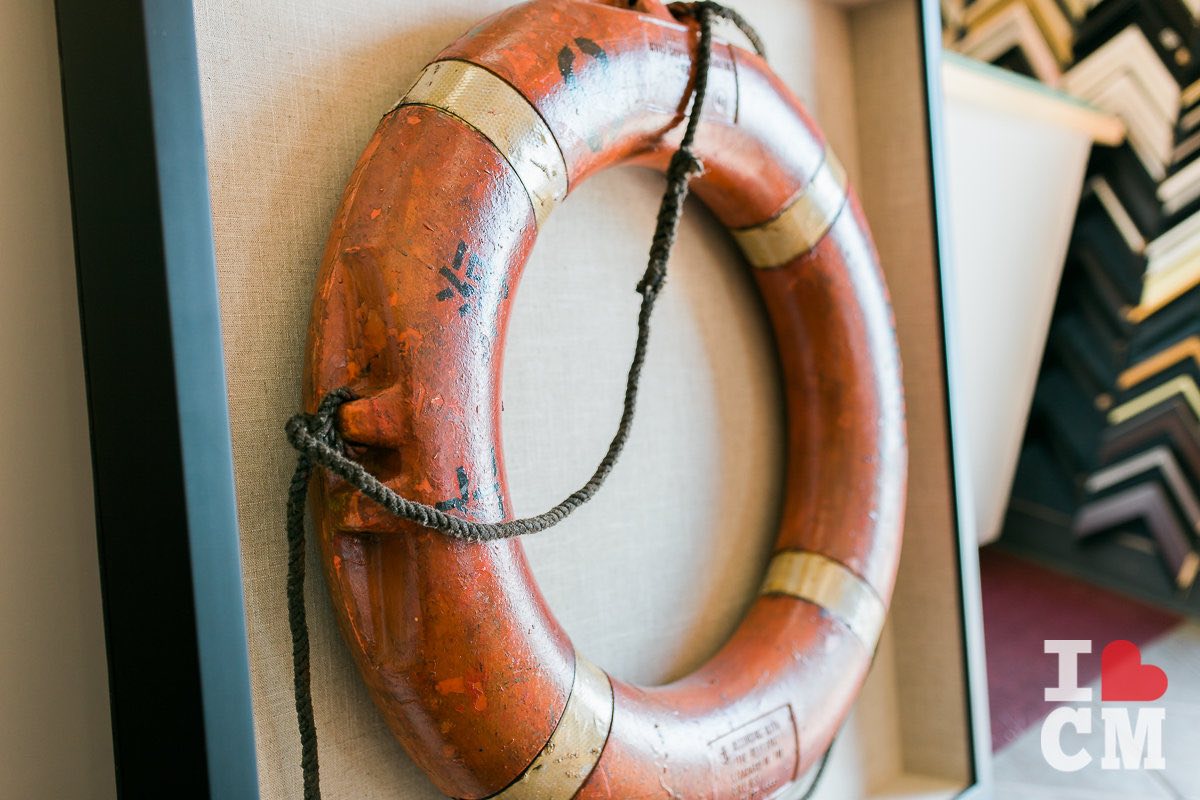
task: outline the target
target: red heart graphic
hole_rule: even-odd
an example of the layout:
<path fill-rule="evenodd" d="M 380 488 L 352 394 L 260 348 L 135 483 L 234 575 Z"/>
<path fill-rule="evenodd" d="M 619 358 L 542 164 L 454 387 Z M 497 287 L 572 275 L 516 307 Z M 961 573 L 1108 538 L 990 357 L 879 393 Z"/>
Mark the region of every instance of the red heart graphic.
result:
<path fill-rule="evenodd" d="M 1141 654 L 1137 645 L 1128 640 L 1118 640 L 1110 643 L 1104 648 L 1101 657 L 1102 701 L 1150 702 L 1162 697 L 1167 689 L 1168 681 L 1165 672 L 1159 667 L 1141 663 Z"/>

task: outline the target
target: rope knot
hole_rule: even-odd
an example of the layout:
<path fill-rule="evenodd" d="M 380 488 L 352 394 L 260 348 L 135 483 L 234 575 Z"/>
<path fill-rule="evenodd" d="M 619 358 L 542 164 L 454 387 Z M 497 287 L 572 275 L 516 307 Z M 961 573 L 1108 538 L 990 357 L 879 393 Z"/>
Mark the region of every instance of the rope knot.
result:
<path fill-rule="evenodd" d="M 354 394 L 346 386 L 332 391 L 323 397 L 316 412 L 312 414 L 300 413 L 290 417 L 285 426 L 285 431 L 289 441 L 295 449 L 304 452 L 311 450 L 314 445 L 323 445 L 341 451 L 344 445 L 336 427 L 336 415 L 339 408 L 347 402 L 354 399 Z"/>
<path fill-rule="evenodd" d="M 657 228 L 651 248 L 648 268 L 635 290 L 647 300 L 653 299 L 663 287 L 667 273 L 667 264 L 674 241 L 684 201 L 686 197 L 690 180 L 704 173 L 704 164 L 695 154 L 692 147 L 695 126 L 690 122 L 684 141 L 672 156 L 666 171 L 668 187 L 659 215 Z M 692 112 L 693 116 L 700 112 L 697 106 Z"/>
<path fill-rule="evenodd" d="M 649 298 L 657 295 L 665 281 L 665 274 L 660 274 L 650 277 L 645 277 L 637 284 L 636 291 L 644 297 Z"/>
<path fill-rule="evenodd" d="M 705 166 L 702 160 L 696 156 L 690 147 L 682 147 L 673 154 L 669 167 L 669 175 L 681 175 L 684 179 L 689 180 L 703 175 L 705 171 Z"/>
<path fill-rule="evenodd" d="M 647 300 L 653 300 L 664 285 L 667 274 L 665 263 L 651 263 L 636 287 L 636 292 L 640 294 Z"/>

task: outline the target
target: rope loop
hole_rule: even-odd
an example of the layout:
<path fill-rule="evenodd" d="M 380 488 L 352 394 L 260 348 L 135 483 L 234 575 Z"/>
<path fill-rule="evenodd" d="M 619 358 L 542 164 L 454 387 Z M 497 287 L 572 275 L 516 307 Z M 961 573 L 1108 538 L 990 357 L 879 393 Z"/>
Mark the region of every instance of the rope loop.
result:
<path fill-rule="evenodd" d="M 344 444 L 336 426 L 336 412 L 343 404 L 357 398 L 347 386 L 330 392 L 323 398 L 314 414 L 297 414 L 290 418 L 284 428 L 289 442 L 294 449 L 313 458 L 319 451 L 317 446 L 322 446 L 338 451 L 344 451 Z"/>
<path fill-rule="evenodd" d="M 698 0 L 694 2 L 681 2 L 671 3 L 666 7 L 677 18 L 692 16 L 698 18 L 702 12 L 724 19 L 735 25 L 745 36 L 760 57 L 766 59 L 766 50 L 764 42 L 753 26 L 737 11 L 711 0 Z"/>

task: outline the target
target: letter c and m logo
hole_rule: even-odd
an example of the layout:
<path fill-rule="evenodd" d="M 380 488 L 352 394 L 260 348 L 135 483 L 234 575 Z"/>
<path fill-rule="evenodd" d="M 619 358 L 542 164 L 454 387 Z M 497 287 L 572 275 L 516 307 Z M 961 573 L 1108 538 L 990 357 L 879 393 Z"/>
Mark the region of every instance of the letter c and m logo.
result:
<path fill-rule="evenodd" d="M 1166 714 L 1166 708 L 1152 706 L 1104 705 L 1100 712 L 1104 733 L 1104 753 L 1099 763 L 1103 770 L 1165 770 L 1166 764 L 1162 749 L 1162 732 Z M 1105 645 L 1101 655 L 1101 703 L 1151 703 L 1162 697 L 1168 686 L 1167 675 L 1158 667 L 1143 663 L 1137 645 L 1123 639 Z M 1061 706 L 1052 711 L 1043 723 L 1041 731 L 1041 750 L 1048 764 L 1059 771 L 1076 772 L 1093 762 L 1093 755 L 1083 748 L 1070 753 L 1065 751 L 1062 739 L 1064 729 L 1069 726 L 1079 734 L 1091 734 L 1093 729 L 1093 709 L 1089 707 Z M 1092 642 L 1088 640 L 1045 640 L 1044 652 L 1058 656 L 1058 685 L 1045 689 L 1044 700 L 1057 703 L 1091 703 L 1093 689 L 1078 686 L 1078 660 L 1080 655 L 1092 653 Z"/>

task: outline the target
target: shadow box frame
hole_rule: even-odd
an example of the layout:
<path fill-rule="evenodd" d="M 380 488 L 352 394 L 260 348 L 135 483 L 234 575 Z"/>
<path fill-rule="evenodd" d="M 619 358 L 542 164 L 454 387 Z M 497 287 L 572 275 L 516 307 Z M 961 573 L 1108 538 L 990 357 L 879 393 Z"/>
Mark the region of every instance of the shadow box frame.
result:
<path fill-rule="evenodd" d="M 119 797 L 158 796 L 164 786 L 188 787 L 174 796 L 228 800 L 259 797 L 230 428 L 193 11 L 190 0 L 56 0 L 78 287 L 83 339 L 117 786 Z M 921 0 L 920 25 L 932 222 L 939 297 L 936 325 L 940 341 L 953 527 L 956 541 L 967 749 L 971 779 L 957 797 L 980 798 L 988 794 L 990 759 L 976 552 L 963 470 L 962 439 L 954 430 L 953 341 L 946 336 L 951 315 L 941 125 L 940 12 L 937 0 Z"/>

